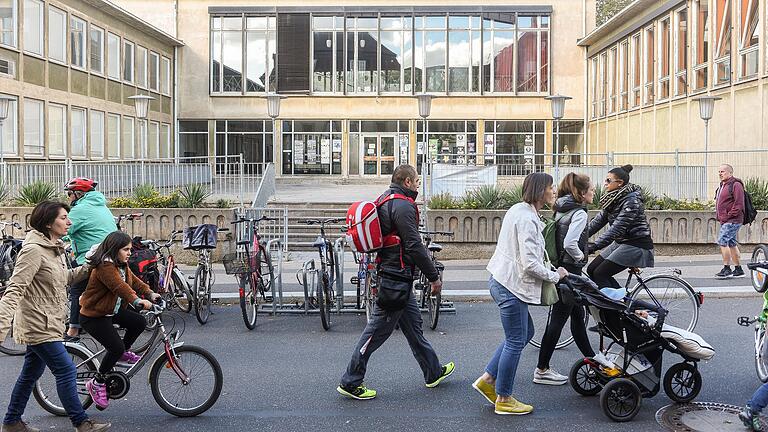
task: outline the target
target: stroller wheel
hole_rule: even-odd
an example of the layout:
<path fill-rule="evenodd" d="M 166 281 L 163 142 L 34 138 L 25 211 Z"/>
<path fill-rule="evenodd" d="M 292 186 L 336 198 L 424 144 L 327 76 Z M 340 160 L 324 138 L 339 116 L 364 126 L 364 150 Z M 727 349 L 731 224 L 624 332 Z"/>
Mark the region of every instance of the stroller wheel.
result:
<path fill-rule="evenodd" d="M 601 390 L 602 386 L 598 379 L 597 374 L 592 366 L 582 359 L 580 359 L 572 367 L 569 374 L 569 382 L 573 389 L 578 393 L 584 396 L 593 396 L 598 394 Z"/>
<path fill-rule="evenodd" d="M 696 366 L 688 363 L 683 362 L 674 365 L 668 370 L 664 376 L 663 382 L 664 390 L 670 399 L 679 403 L 687 403 L 696 398 L 700 391 L 702 386 L 702 378 Z"/>
<path fill-rule="evenodd" d="M 640 409 L 642 400 L 642 396 L 639 387 L 632 381 L 625 378 L 618 378 L 605 385 L 600 398 L 602 410 L 607 417 L 616 422 L 626 422 L 631 420 L 636 416 Z"/>

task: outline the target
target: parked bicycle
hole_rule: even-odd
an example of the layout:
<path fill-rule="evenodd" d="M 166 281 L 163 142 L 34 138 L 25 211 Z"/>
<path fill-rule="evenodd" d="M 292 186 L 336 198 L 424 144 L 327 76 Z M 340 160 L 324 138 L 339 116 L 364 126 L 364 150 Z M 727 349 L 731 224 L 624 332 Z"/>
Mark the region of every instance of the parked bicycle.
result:
<path fill-rule="evenodd" d="M 267 301 L 267 293 L 272 291 L 272 287 L 276 281 L 271 256 L 259 234 L 258 227 L 258 222 L 277 220 L 269 217 L 263 216 L 256 218 L 241 218 L 232 222 L 231 225 L 238 225 L 245 224 L 243 240 L 237 241 L 238 252 L 225 255 L 222 259 L 226 274 L 234 275 L 238 280 L 240 303 L 243 319 L 247 328 L 251 330 L 255 328 L 258 314 L 259 301 Z"/>
<path fill-rule="evenodd" d="M 323 219 L 309 219 L 298 221 L 298 223 L 309 225 L 320 225 L 320 233 L 311 246 L 318 249 L 320 266 L 319 271 L 318 286 L 314 295 L 316 303 L 320 313 L 321 323 L 324 330 L 329 330 L 331 325 L 330 313 L 335 300 L 334 287 L 337 275 L 334 251 L 332 243 L 326 237 L 325 229 L 327 224 L 339 224 L 345 222 L 347 218 L 327 218 Z"/>
<path fill-rule="evenodd" d="M 195 272 L 193 289 L 191 290 L 193 295 L 196 315 L 197 319 L 200 324 L 206 324 L 212 312 L 211 309 L 211 293 L 215 278 L 215 274 L 212 270 L 211 254 L 213 249 L 217 247 L 217 237 L 219 232 L 228 232 L 229 228 L 220 228 L 213 224 L 203 224 L 186 228 L 184 232 L 183 245 L 184 249 L 196 251 L 198 255 L 198 264 Z"/>
<path fill-rule="evenodd" d="M 704 300 L 703 293 L 695 291 L 691 285 L 681 277 L 681 270 L 673 269 L 668 273 L 658 273 L 645 278 L 641 277 L 642 270 L 630 267 L 625 285 L 628 297 L 633 301 L 643 296 L 653 296 L 664 309 L 668 311 L 665 323 L 673 326 L 691 331 L 695 328 L 698 320 L 699 309 Z M 543 308 L 530 308 L 531 316 L 534 322 L 534 328 L 539 329 L 529 343 L 537 348 L 541 347 L 541 339 L 549 323 L 551 314 L 551 307 Z M 573 338 L 566 325 L 556 345 L 556 349 L 561 349 L 573 343 Z M 589 322 L 590 314 L 585 312 L 585 324 Z M 633 280 L 637 280 L 633 287 Z"/>
<path fill-rule="evenodd" d="M 765 292 L 768 288 L 768 278 L 764 272 L 757 270 L 751 270 L 751 280 L 754 289 L 759 292 Z M 759 263 L 768 261 L 768 246 L 764 244 L 759 244 L 753 251 L 750 263 Z"/>
<path fill-rule="evenodd" d="M 223 387 L 223 375 L 219 362 L 211 353 L 199 347 L 183 343 L 179 339 L 183 331 L 177 330 L 168 332 L 163 321 L 163 315 L 168 304 L 165 300 L 160 300 L 149 313 L 155 320 L 159 329 L 157 334 L 152 340 L 149 348 L 137 363 L 132 365 L 118 366 L 106 376 L 107 393 L 110 399 L 120 399 L 126 396 L 130 389 L 131 379 L 152 360 L 149 372 L 148 379 L 153 397 L 159 406 L 168 413 L 181 417 L 195 416 L 205 412 L 217 401 Z M 94 352 L 79 342 L 65 342 L 65 347 L 77 367 L 77 385 L 80 401 L 84 408 L 88 408 L 93 402 L 85 387 L 87 381 L 96 375 L 104 349 Z M 65 416 L 66 412 L 58 396 L 55 378 L 47 369 L 45 373 L 36 383 L 33 392 L 35 398 L 44 410 L 54 415 Z M 162 352 L 155 357 L 155 352 L 162 346 Z"/>
<path fill-rule="evenodd" d="M 16 258 L 21 248 L 22 240 L 14 238 L 12 235 L 6 234 L 6 229 L 9 227 L 23 231 L 23 227 L 18 222 L 12 221 L 0 221 L 0 298 L 4 293 L 15 266 Z M 23 355 L 26 351 L 26 345 L 21 345 L 16 343 L 13 338 L 13 325 L 4 340 L 0 342 L 0 352 L 9 355 Z"/>
<path fill-rule="evenodd" d="M 766 343 L 766 321 L 768 321 L 768 298 L 764 298 L 763 308 L 760 314 L 753 318 L 742 316 L 737 319 L 738 324 L 745 327 L 755 324 L 754 331 L 755 331 L 754 338 L 755 366 L 758 377 L 763 383 L 768 382 L 768 343 Z M 761 262 L 753 262 L 748 264 L 748 268 L 753 272 L 761 273 L 764 277 L 768 277 L 768 259 Z"/>
<path fill-rule="evenodd" d="M 378 290 L 377 281 L 376 265 L 373 253 L 360 253 L 354 252 L 354 258 L 358 266 L 357 274 L 351 278 L 350 282 L 357 287 L 357 309 L 365 308 L 367 322 L 371 322 L 373 310 Z"/>
<path fill-rule="evenodd" d="M 195 300 L 188 284 L 187 279 L 184 274 L 178 267 L 173 254 L 170 249 L 176 238 L 183 231 L 173 230 L 169 236 L 168 240 L 162 243 L 155 240 L 142 240 L 141 244 L 149 248 L 157 257 L 157 273 L 159 276 L 156 286 L 151 286 L 152 290 L 161 295 L 169 304 L 174 305 L 183 312 L 189 313 L 195 304 Z"/>
<path fill-rule="evenodd" d="M 429 326 L 432 330 L 436 329 L 438 323 L 442 301 L 441 293 L 433 294 L 431 291 L 431 284 L 425 275 L 421 273 L 418 281 L 414 287 L 421 292 L 420 299 L 420 308 L 427 308 L 430 317 Z M 439 243 L 434 243 L 432 237 L 436 235 L 453 237 L 454 232 L 419 230 L 425 245 L 430 254 L 430 258 L 435 266 L 438 272 L 440 280 L 442 281 L 445 266 L 437 260 L 436 254 L 442 251 L 442 247 Z"/>
<path fill-rule="evenodd" d="M 115 221 L 117 230 L 122 230 L 122 221 L 134 221 L 139 219 L 143 217 L 143 213 L 138 213 L 133 213 L 121 214 L 115 217 Z"/>

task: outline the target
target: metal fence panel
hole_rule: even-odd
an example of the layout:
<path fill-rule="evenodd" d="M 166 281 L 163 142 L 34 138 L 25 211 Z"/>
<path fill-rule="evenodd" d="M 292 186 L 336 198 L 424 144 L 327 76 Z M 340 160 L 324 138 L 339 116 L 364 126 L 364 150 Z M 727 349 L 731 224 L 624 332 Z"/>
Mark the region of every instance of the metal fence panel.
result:
<path fill-rule="evenodd" d="M 258 232 L 263 241 L 267 242 L 271 240 L 280 240 L 283 252 L 287 251 L 288 239 L 288 212 L 287 208 L 283 208 L 263 207 L 259 208 L 249 207 L 234 209 L 234 216 L 236 219 L 243 218 L 249 219 L 265 216 L 275 219 L 262 221 L 258 223 Z M 238 224 L 235 230 L 237 241 L 243 241 L 251 239 L 251 233 L 248 229 L 247 224 Z"/>

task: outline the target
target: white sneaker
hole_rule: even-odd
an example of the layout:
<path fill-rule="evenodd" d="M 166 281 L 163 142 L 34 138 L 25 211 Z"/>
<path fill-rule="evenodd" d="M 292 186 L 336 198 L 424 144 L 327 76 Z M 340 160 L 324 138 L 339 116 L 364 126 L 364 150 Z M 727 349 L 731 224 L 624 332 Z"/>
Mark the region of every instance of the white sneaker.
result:
<path fill-rule="evenodd" d="M 612 369 L 615 368 L 615 363 L 607 358 L 602 352 L 598 352 L 592 359 L 604 367 L 608 369 Z"/>
<path fill-rule="evenodd" d="M 534 374 L 533 382 L 537 384 L 552 385 L 565 385 L 568 381 L 568 377 L 560 374 L 550 368 L 543 372 L 540 372 L 537 367 Z"/>

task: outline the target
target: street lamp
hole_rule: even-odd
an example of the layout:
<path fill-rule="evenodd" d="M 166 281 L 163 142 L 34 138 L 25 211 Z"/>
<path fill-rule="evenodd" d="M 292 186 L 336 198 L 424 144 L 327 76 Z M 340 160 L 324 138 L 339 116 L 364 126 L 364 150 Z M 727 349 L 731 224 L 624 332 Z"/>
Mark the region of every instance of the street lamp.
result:
<path fill-rule="evenodd" d="M 286 97 L 275 93 L 271 93 L 267 95 L 267 112 L 272 121 L 273 149 L 277 148 L 276 144 L 279 137 L 278 132 L 276 126 L 276 120 L 280 113 L 281 100 Z"/>
<path fill-rule="evenodd" d="M 572 97 L 557 94 L 544 98 L 551 101 L 551 106 L 552 116 L 556 123 L 556 133 L 555 156 L 555 181 L 558 182 L 560 178 L 559 175 L 559 151 L 560 147 L 559 142 L 559 129 L 560 121 L 564 115 L 566 101 L 572 99 Z"/>
<path fill-rule="evenodd" d="M 149 109 L 149 102 L 155 98 L 148 95 L 140 95 L 142 94 L 129 97 L 127 97 L 135 102 L 136 117 L 139 119 L 142 130 L 140 134 L 141 135 L 142 145 L 141 157 L 142 163 L 146 159 L 147 135 L 147 123 L 146 125 Z M 143 168 L 141 171 L 141 179 L 143 185 L 145 182 L 145 174 Z"/>
<path fill-rule="evenodd" d="M 713 116 L 715 101 L 723 99 L 720 97 L 707 95 L 703 95 L 698 97 L 693 98 L 693 100 L 698 101 L 699 105 L 701 119 L 704 120 L 705 125 L 704 154 L 704 178 L 702 184 L 705 185 L 706 183 L 708 163 L 708 153 L 709 131 L 709 122 Z"/>
<path fill-rule="evenodd" d="M 424 137 L 421 176 L 422 174 L 422 198 L 425 203 L 425 211 L 426 209 L 426 202 L 427 198 L 426 193 L 426 174 L 429 158 L 429 151 L 428 124 L 427 119 L 431 113 L 431 105 L 433 97 L 431 94 L 420 94 L 416 96 L 418 101 L 419 116 L 422 118 L 423 124 Z"/>
<path fill-rule="evenodd" d="M 3 140 L 4 136 L 3 125 L 8 116 L 11 102 L 16 99 L 5 95 L 0 95 L 0 164 L 4 164 L 4 145 Z"/>

